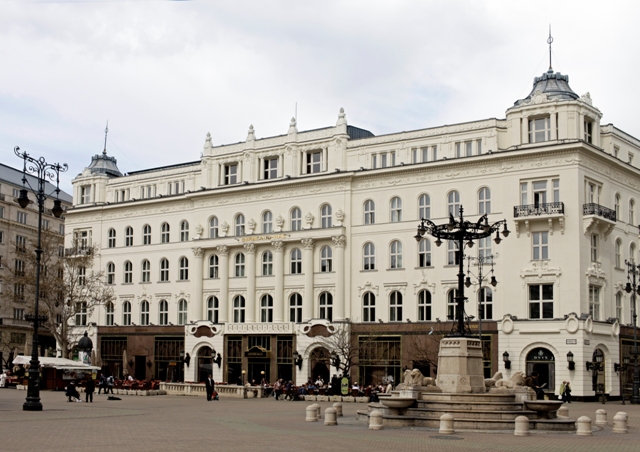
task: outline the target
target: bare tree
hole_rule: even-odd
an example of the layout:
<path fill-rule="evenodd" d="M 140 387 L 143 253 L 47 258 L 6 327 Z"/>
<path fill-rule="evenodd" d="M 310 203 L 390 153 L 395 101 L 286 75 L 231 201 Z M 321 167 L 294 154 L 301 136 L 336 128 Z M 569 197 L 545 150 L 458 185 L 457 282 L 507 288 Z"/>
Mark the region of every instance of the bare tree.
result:
<path fill-rule="evenodd" d="M 420 363 L 423 366 L 427 365 L 437 371 L 440 342 L 443 336 L 443 331 L 434 331 L 433 329 L 427 333 L 421 334 L 410 334 L 405 336 L 407 355 L 408 360 L 414 363 L 414 368 L 416 363 Z"/>

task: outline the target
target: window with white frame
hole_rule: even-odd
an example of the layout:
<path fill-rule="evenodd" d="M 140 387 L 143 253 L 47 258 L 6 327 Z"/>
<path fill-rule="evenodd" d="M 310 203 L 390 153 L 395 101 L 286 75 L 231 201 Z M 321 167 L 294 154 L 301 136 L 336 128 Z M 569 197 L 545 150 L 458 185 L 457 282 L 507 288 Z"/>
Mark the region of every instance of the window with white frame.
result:
<path fill-rule="evenodd" d="M 402 243 L 397 240 L 393 240 L 390 245 L 390 269 L 399 269 L 403 267 L 402 256 Z"/>
<path fill-rule="evenodd" d="M 302 254 L 300 249 L 295 248 L 290 251 L 290 270 L 291 274 L 302 274 Z"/>
<path fill-rule="evenodd" d="M 457 243 L 454 241 L 448 241 L 447 244 L 447 265 L 458 265 L 460 256 L 459 257 L 458 247 Z"/>
<path fill-rule="evenodd" d="M 215 296 L 210 296 L 207 301 L 207 320 L 213 323 L 219 323 L 219 299 Z"/>
<path fill-rule="evenodd" d="M 589 313 L 595 321 L 600 320 L 600 286 L 589 285 Z"/>
<path fill-rule="evenodd" d="M 421 290 L 418 294 L 418 321 L 432 321 L 432 296 L 430 292 L 426 290 Z"/>
<path fill-rule="evenodd" d="M 592 143 L 593 135 L 593 121 L 585 116 L 584 122 L 583 120 L 584 134 L 584 140 L 588 143 Z"/>
<path fill-rule="evenodd" d="M 587 191 L 586 195 L 587 203 L 598 204 L 600 203 L 600 196 L 602 188 L 600 184 L 591 181 L 587 181 L 586 186 L 586 191 Z"/>
<path fill-rule="evenodd" d="M 322 150 L 310 152 L 306 152 L 306 174 L 313 174 L 321 172 L 323 167 Z"/>
<path fill-rule="evenodd" d="M 156 185 L 148 185 L 144 186 L 140 186 L 140 198 L 143 199 L 148 199 L 156 196 Z"/>
<path fill-rule="evenodd" d="M 371 224 L 375 224 L 375 202 L 372 200 L 367 200 L 364 204 L 364 224 L 367 225 Z"/>
<path fill-rule="evenodd" d="M 621 292 L 617 292 L 615 298 L 615 308 L 616 318 L 618 319 L 619 323 L 623 323 L 622 314 L 622 294 Z"/>
<path fill-rule="evenodd" d="M 26 252 L 26 248 L 27 240 L 25 236 L 16 235 L 16 252 L 19 253 L 24 253 Z"/>
<path fill-rule="evenodd" d="M 144 283 L 149 283 L 150 281 L 150 261 L 146 259 L 145 258 L 142 262 L 142 267 L 141 271 L 142 281 Z"/>
<path fill-rule="evenodd" d="M 77 326 L 81 325 L 83 326 L 87 325 L 87 303 L 85 302 L 78 302 L 80 303 L 76 303 L 75 324 Z"/>
<path fill-rule="evenodd" d="M 178 324 L 180 325 L 184 325 L 186 324 L 188 320 L 187 316 L 188 308 L 188 304 L 186 300 L 184 299 L 180 299 L 178 303 Z"/>
<path fill-rule="evenodd" d="M 105 306 L 105 322 L 106 326 L 113 326 L 114 324 L 114 304 L 111 302 L 107 302 Z"/>
<path fill-rule="evenodd" d="M 170 239 L 170 227 L 168 223 L 163 223 L 161 226 L 161 242 L 164 243 L 169 243 Z"/>
<path fill-rule="evenodd" d="M 128 300 L 123 303 L 123 315 L 122 322 L 124 326 L 127 326 L 131 325 L 131 304 Z"/>
<path fill-rule="evenodd" d="M 533 254 L 533 260 L 549 260 L 548 247 L 548 231 L 542 231 L 540 232 L 532 232 Z"/>
<path fill-rule="evenodd" d="M 419 219 L 430 219 L 430 196 L 427 194 L 424 194 L 420 195 L 418 204 L 419 206 Z"/>
<path fill-rule="evenodd" d="M 273 216 L 271 212 L 269 211 L 265 211 L 262 216 L 262 232 L 265 233 L 269 233 L 273 232 Z"/>
<path fill-rule="evenodd" d="M 326 245 L 321 248 L 320 271 L 323 272 L 332 272 L 332 248 Z"/>
<path fill-rule="evenodd" d="M 17 222 L 21 224 L 27 224 L 27 213 L 20 211 L 18 211 L 17 214 Z"/>
<path fill-rule="evenodd" d="M 149 325 L 149 303 L 146 299 L 141 302 L 140 309 L 140 325 L 144 326 Z"/>
<path fill-rule="evenodd" d="M 115 284 L 115 264 L 111 262 L 109 262 L 106 267 L 106 271 L 107 283 L 108 285 L 112 285 Z"/>
<path fill-rule="evenodd" d="M 367 242 L 363 247 L 363 270 L 375 270 L 375 246 L 372 242 Z"/>
<path fill-rule="evenodd" d="M 237 162 L 229 163 L 224 166 L 224 185 L 231 185 L 239 183 L 238 166 L 239 166 Z"/>
<path fill-rule="evenodd" d="M 487 263 L 491 263 L 492 259 L 488 257 L 492 255 L 492 241 L 491 237 L 487 237 L 478 239 L 478 258 L 485 259 L 484 262 Z"/>
<path fill-rule="evenodd" d="M 482 153 L 482 141 L 483 140 L 480 139 L 476 140 L 476 151 L 477 155 L 481 155 Z"/>
<path fill-rule="evenodd" d="M 289 302 L 290 314 L 289 321 L 296 323 L 302 323 L 302 296 L 298 293 L 293 293 L 289 298 Z"/>
<path fill-rule="evenodd" d="M 128 189 L 121 189 L 115 191 L 116 202 L 124 202 L 129 200 L 130 194 L 130 190 Z M 171 194 L 171 184 L 169 184 L 169 189 L 170 193 L 168 194 Z"/>
<path fill-rule="evenodd" d="M 319 318 L 324 319 L 331 321 L 333 320 L 333 314 L 332 310 L 333 304 L 333 298 L 331 293 L 327 292 L 322 292 L 319 297 Z"/>
<path fill-rule="evenodd" d="M 245 257 L 243 253 L 239 253 L 235 255 L 235 276 L 238 277 L 244 277 L 245 275 Z"/>
<path fill-rule="evenodd" d="M 218 220 L 216 216 L 209 218 L 209 238 L 218 238 L 219 236 L 218 224 Z"/>
<path fill-rule="evenodd" d="M 427 267 L 431 267 L 432 262 L 431 259 L 431 242 L 427 239 L 424 238 L 418 243 L 419 251 L 418 255 L 419 259 L 418 266 L 422 268 Z"/>
<path fill-rule="evenodd" d="M 618 268 L 622 268 L 622 253 L 621 249 L 622 247 L 622 243 L 620 239 L 617 239 L 615 243 L 615 267 Z"/>
<path fill-rule="evenodd" d="M 237 236 L 241 236 L 245 235 L 245 218 L 243 214 L 238 214 L 235 218 L 235 235 Z"/>
<path fill-rule="evenodd" d="M 403 318 L 402 315 L 403 299 L 402 294 L 398 291 L 392 291 L 389 296 L 389 303 L 390 307 L 389 316 L 389 321 L 394 322 L 401 322 Z"/>
<path fill-rule="evenodd" d="M 159 321 L 158 319 L 159 325 L 163 326 L 168 325 L 168 303 L 167 301 L 163 299 L 164 300 L 160 300 L 159 305 Z"/>
<path fill-rule="evenodd" d="M 236 295 L 233 300 L 233 313 L 234 323 L 245 323 L 245 298 L 241 295 Z"/>
<path fill-rule="evenodd" d="M 83 204 L 87 204 L 91 202 L 91 188 L 90 184 L 85 186 L 81 186 L 80 189 L 80 203 Z"/>
<path fill-rule="evenodd" d="M 487 287 L 482 287 L 478 292 L 479 311 L 480 319 L 483 320 L 491 320 L 493 317 L 493 294 L 491 289 Z"/>
<path fill-rule="evenodd" d="M 402 222 L 402 200 L 398 197 L 392 197 L 390 204 L 390 214 L 391 212 L 390 218 L 391 222 Z"/>
<path fill-rule="evenodd" d="M 184 257 L 181 257 L 179 261 L 179 280 L 183 281 L 187 281 L 189 278 L 188 258 Z"/>
<path fill-rule="evenodd" d="M 631 263 L 635 263 L 636 261 L 636 247 L 635 243 L 631 243 L 629 249 L 629 260 Z"/>
<path fill-rule="evenodd" d="M 127 284 L 131 284 L 133 279 L 132 274 L 132 263 L 129 261 L 125 261 L 124 266 L 124 283 Z"/>
<path fill-rule="evenodd" d="M 175 195 L 179 194 L 184 193 L 185 187 L 185 181 L 183 180 L 179 180 L 179 181 L 168 182 L 168 194 L 171 195 Z"/>
<path fill-rule="evenodd" d="M 540 319 L 553 318 L 553 313 L 554 295 L 553 284 L 531 284 L 528 286 L 529 298 L 529 319 Z"/>
<path fill-rule="evenodd" d="M 634 199 L 631 199 L 629 202 L 629 224 L 633 225 L 637 224 L 635 222 L 635 203 Z"/>
<path fill-rule="evenodd" d="M 621 196 L 617 192 L 614 198 L 614 210 L 616 215 L 616 219 L 620 220 L 621 218 L 620 212 L 620 208 Z"/>
<path fill-rule="evenodd" d="M 376 322 L 375 308 L 376 310 L 375 303 L 375 295 L 370 292 L 366 292 L 363 296 L 363 322 Z"/>
<path fill-rule="evenodd" d="M 302 229 L 302 220 L 301 209 L 297 208 L 292 209 L 291 212 L 290 216 L 291 220 L 291 230 L 294 231 L 298 231 Z"/>
<path fill-rule="evenodd" d="M 331 228 L 332 226 L 332 209 L 330 205 L 328 204 L 324 204 L 321 208 L 321 226 L 323 229 L 326 228 Z"/>
<path fill-rule="evenodd" d="M 180 223 L 180 241 L 183 242 L 189 241 L 189 223 L 185 220 Z"/>
<path fill-rule="evenodd" d="M 129 226 L 125 230 L 125 246 L 129 247 L 133 246 L 133 228 Z"/>
<path fill-rule="evenodd" d="M 547 204 L 549 199 L 552 199 L 554 203 L 560 202 L 560 190 L 559 179 L 555 178 L 547 180 L 541 180 L 521 182 L 520 187 L 520 191 L 521 205 L 529 205 L 529 192 L 531 192 L 534 206 L 539 207 L 542 205 Z"/>
<path fill-rule="evenodd" d="M 150 245 L 151 243 L 151 226 L 147 224 L 143 226 L 143 244 L 146 245 Z"/>
<path fill-rule="evenodd" d="M 492 213 L 491 212 L 491 193 L 489 188 L 484 187 L 479 190 L 478 195 L 478 215 L 488 214 Z"/>
<path fill-rule="evenodd" d="M 261 322 L 265 323 L 269 323 L 273 322 L 273 298 L 270 294 L 266 294 L 261 297 L 260 306 Z"/>
<path fill-rule="evenodd" d="M 276 179 L 278 176 L 278 157 L 271 157 L 263 159 L 263 178 L 268 180 L 269 179 Z"/>
<path fill-rule="evenodd" d="M 451 215 L 456 216 L 459 214 L 460 204 L 460 196 L 459 192 L 454 190 L 448 194 L 447 199 L 448 213 Z"/>
<path fill-rule="evenodd" d="M 591 262 L 598 262 L 599 258 L 599 253 L 598 246 L 599 248 L 598 238 L 597 234 L 591 234 L 590 241 L 590 252 Z"/>
<path fill-rule="evenodd" d="M 455 320 L 457 317 L 457 311 L 458 309 L 456 297 L 459 295 L 457 289 L 451 289 L 447 294 L 447 320 Z"/>
<path fill-rule="evenodd" d="M 169 280 L 169 263 L 168 259 L 164 258 L 160 260 L 160 281 L 163 282 L 168 282 Z"/>
<path fill-rule="evenodd" d="M 273 255 L 271 251 L 265 251 L 262 255 L 262 276 L 272 276 L 273 274 Z"/>
<path fill-rule="evenodd" d="M 219 259 L 217 255 L 213 254 L 212 254 L 209 259 L 209 278 L 212 279 L 218 279 L 219 277 Z"/>
<path fill-rule="evenodd" d="M 536 143 L 548 141 L 551 139 L 550 136 L 551 131 L 550 124 L 550 116 L 545 116 L 547 117 L 535 118 L 528 121 L 529 127 L 528 131 L 529 133 L 529 143 Z"/>

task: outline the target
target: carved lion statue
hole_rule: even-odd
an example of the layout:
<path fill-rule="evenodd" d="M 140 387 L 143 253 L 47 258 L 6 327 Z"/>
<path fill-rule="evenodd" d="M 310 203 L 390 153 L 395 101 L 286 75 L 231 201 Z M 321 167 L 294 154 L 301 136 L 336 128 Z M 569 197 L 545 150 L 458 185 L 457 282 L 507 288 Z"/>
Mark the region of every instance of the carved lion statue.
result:
<path fill-rule="evenodd" d="M 496 386 L 496 382 L 504 378 L 502 372 L 498 371 L 499 372 L 496 372 L 492 378 L 484 380 L 485 387 L 488 388 L 494 387 Z"/>
<path fill-rule="evenodd" d="M 514 388 L 518 386 L 523 386 L 525 378 L 524 373 L 520 371 L 514 373 L 514 375 L 509 379 L 501 379 L 495 382 L 495 388 L 510 388 L 508 389 Z"/>
<path fill-rule="evenodd" d="M 434 378 L 426 377 L 417 369 L 410 370 L 408 368 L 404 373 L 404 377 L 403 381 L 406 386 L 435 386 L 436 384 Z"/>

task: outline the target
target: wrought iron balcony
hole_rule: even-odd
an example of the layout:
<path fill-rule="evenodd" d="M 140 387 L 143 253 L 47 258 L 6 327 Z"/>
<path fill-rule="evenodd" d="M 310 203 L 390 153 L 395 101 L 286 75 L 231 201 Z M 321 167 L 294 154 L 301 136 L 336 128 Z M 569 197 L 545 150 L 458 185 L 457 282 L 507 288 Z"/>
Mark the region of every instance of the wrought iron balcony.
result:
<path fill-rule="evenodd" d="M 616 223 L 616 214 L 615 210 L 610 209 L 595 203 L 587 203 L 583 205 L 583 215 L 595 215 L 611 221 Z"/>
<path fill-rule="evenodd" d="M 514 206 L 514 218 L 533 216 L 551 215 L 564 214 L 564 202 L 554 202 L 552 203 L 543 203 L 528 205 L 524 205 Z"/>

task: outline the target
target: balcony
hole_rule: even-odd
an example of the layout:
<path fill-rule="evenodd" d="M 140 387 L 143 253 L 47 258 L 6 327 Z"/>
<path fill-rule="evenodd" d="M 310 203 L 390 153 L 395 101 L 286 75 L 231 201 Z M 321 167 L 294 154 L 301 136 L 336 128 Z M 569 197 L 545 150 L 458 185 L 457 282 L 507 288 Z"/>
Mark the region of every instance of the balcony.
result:
<path fill-rule="evenodd" d="M 7 326 L 29 327 L 33 326 L 32 322 L 22 319 L 17 319 L 10 317 L 0 317 L 0 325 Z"/>
<path fill-rule="evenodd" d="M 92 248 L 78 247 L 74 247 L 76 248 L 65 248 L 65 256 L 80 256 L 89 255 L 93 252 Z"/>
<path fill-rule="evenodd" d="M 554 228 L 553 224 L 555 219 L 559 226 L 562 234 L 564 234 L 564 202 L 554 202 L 550 203 L 542 203 L 527 205 L 522 205 L 514 206 L 515 233 L 519 237 L 523 225 L 528 237 L 530 234 L 530 223 L 543 221 L 547 222 L 548 226 L 549 234 L 553 234 Z"/>
<path fill-rule="evenodd" d="M 585 235 L 596 234 L 606 239 L 616 225 L 616 211 L 595 203 L 587 203 L 583 205 L 583 226 Z"/>

